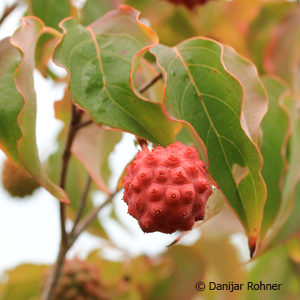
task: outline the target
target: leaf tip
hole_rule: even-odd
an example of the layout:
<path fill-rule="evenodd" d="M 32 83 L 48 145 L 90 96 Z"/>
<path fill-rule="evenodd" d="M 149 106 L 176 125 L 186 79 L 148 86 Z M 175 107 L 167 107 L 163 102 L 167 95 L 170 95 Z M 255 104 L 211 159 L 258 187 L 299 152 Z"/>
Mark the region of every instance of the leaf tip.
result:
<path fill-rule="evenodd" d="M 255 237 L 249 237 L 248 239 L 248 243 L 250 254 L 250 255 L 251 260 L 254 256 L 256 248 L 256 244 L 257 238 Z"/>

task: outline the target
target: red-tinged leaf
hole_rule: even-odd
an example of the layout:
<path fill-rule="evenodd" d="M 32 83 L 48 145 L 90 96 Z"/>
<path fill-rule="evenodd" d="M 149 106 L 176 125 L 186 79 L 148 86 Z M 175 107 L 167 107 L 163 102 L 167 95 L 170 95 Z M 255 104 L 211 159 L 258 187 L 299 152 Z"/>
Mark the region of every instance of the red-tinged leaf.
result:
<path fill-rule="evenodd" d="M 57 75 L 54 74 L 49 68 L 49 62 L 51 58 L 54 47 L 55 46 L 57 42 L 57 38 L 52 36 L 48 34 L 44 34 L 39 40 L 37 46 L 35 63 L 36 61 L 36 67 L 42 75 L 46 78 L 48 74 L 52 79 L 59 81 L 58 80 Z"/>
<path fill-rule="evenodd" d="M 82 128 L 81 128 L 76 135 L 75 139 L 72 145 L 71 151 L 75 156 L 84 166 L 99 189 L 107 194 L 111 194 L 107 186 L 110 173 L 108 165 L 108 157 L 113 150 L 114 146 L 119 142 L 122 136 L 122 132 L 115 130 L 107 130 L 100 128 L 93 124 Z"/>
<path fill-rule="evenodd" d="M 59 29 L 58 25 L 61 20 L 67 17 L 72 16 L 77 16 L 78 13 L 71 0 L 26 0 L 28 4 L 28 15 L 36 16 L 44 22 L 46 26 L 48 26 L 52 28 Z M 39 40 L 36 47 L 36 55 L 35 53 L 36 66 L 45 78 L 48 75 L 55 79 L 56 77 L 48 68 L 48 63 L 50 59 L 53 49 L 54 45 L 58 40 L 50 34 L 44 34 Z"/>
<path fill-rule="evenodd" d="M 13 93 L 16 94 L 15 88 L 22 97 L 22 102 L 20 102 L 19 95 L 16 100 L 18 107 L 14 107 L 15 111 L 18 112 L 17 119 L 11 119 L 12 124 L 14 122 L 18 123 L 21 133 L 21 137 L 18 139 L 16 152 L 18 153 L 18 157 L 14 157 L 15 162 L 29 173 L 54 196 L 63 202 L 68 203 L 69 201 L 67 196 L 64 191 L 52 182 L 48 177 L 44 171 L 39 160 L 35 134 L 36 126 L 36 96 L 33 84 L 34 56 L 36 43 L 42 33 L 43 33 L 44 25 L 41 21 L 33 17 L 28 17 L 23 19 L 21 24 L 14 34 L 11 39 L 11 43 L 20 51 L 22 59 L 15 72 L 15 81 L 16 87 L 12 86 Z M 14 97 L 9 100 L 14 102 Z M 16 141 L 12 142 L 16 145 Z"/>
<path fill-rule="evenodd" d="M 229 204 L 233 209 L 242 223 L 248 236 L 250 249 L 254 251 L 257 238 L 260 230 L 266 193 L 266 188 L 260 173 L 262 161 L 258 148 L 249 138 L 241 126 L 241 119 L 243 95 L 242 85 L 224 68 L 222 53 L 223 47 L 214 41 L 201 38 L 195 38 L 186 41 L 173 48 L 160 45 L 151 50 L 157 57 L 164 74 L 166 85 L 164 104 L 166 114 L 175 120 L 182 120 L 191 124 L 206 146 L 209 162 L 209 170 L 226 197 Z"/>
<path fill-rule="evenodd" d="M 300 151 L 299 153 L 300 145 L 300 117 L 299 113 L 300 105 L 300 99 L 292 95 L 284 98 L 283 103 L 289 113 L 292 124 L 292 131 L 289 140 L 289 151 L 288 170 L 284 180 L 281 202 L 278 212 L 272 226 L 266 235 L 265 242 L 261 245 L 261 250 L 275 246 L 300 232 L 299 214 L 300 210 Z"/>
<path fill-rule="evenodd" d="M 300 62 L 300 8 L 297 7 L 289 13 L 272 31 L 270 39 L 266 49 L 265 56 L 264 65 L 267 72 L 277 74 L 287 81 L 293 89 L 294 91 L 299 92 L 300 90 L 299 78 Z"/>
<path fill-rule="evenodd" d="M 72 101 L 68 90 L 66 87 L 64 95 L 62 99 L 57 101 L 54 103 L 55 117 L 56 118 L 59 120 L 60 120 L 66 125 L 68 124 L 71 118 L 71 105 Z"/>
<path fill-rule="evenodd" d="M 289 117 L 283 106 L 282 100 L 284 95 L 287 91 L 287 86 L 281 82 L 274 78 L 268 77 L 264 77 L 263 82 L 269 96 L 269 108 L 267 113 L 263 120 L 261 127 L 263 132 L 263 143 L 261 147 L 261 151 L 264 161 L 264 162 L 261 172 L 267 186 L 267 198 L 264 210 L 264 215 L 261 235 L 261 239 L 272 224 L 279 210 L 282 194 L 281 183 L 285 170 L 285 162 L 283 156 L 283 148 L 286 147 L 287 137 L 289 126 Z"/>
<path fill-rule="evenodd" d="M 131 88 L 130 79 L 131 65 L 136 56 L 144 52 L 153 45 L 157 44 L 157 37 L 153 31 L 138 20 L 139 13 L 131 7 L 121 6 L 118 10 L 114 10 L 96 21 L 86 28 L 79 24 L 73 19 L 67 19 L 61 25 L 64 30 L 62 39 L 55 49 L 54 60 L 69 71 L 70 77 L 69 87 L 74 103 L 86 111 L 91 116 L 95 123 L 112 127 L 131 132 L 147 139 L 157 144 L 167 145 L 175 140 L 174 126 L 163 113 L 160 104 L 144 101 L 134 94 Z"/>
<path fill-rule="evenodd" d="M 259 78 L 255 65 L 245 58 L 236 53 L 234 49 L 230 47 L 226 46 L 224 49 L 223 57 L 223 61 L 227 70 L 238 79 L 239 79 L 244 90 L 244 106 L 242 112 L 241 118 L 242 126 L 244 130 L 253 141 L 256 142 L 258 137 L 260 125 L 263 118 L 267 111 L 268 107 L 268 101 L 266 92 L 262 83 Z"/>

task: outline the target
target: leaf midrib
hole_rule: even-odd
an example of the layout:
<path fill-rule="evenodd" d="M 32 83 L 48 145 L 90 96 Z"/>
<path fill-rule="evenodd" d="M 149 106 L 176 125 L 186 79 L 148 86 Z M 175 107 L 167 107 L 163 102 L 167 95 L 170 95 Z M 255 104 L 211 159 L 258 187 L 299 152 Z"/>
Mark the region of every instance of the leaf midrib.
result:
<path fill-rule="evenodd" d="M 244 216 L 246 216 L 246 209 L 245 209 L 239 189 L 235 182 L 234 177 L 231 171 L 230 165 L 227 157 L 225 153 L 223 145 L 220 139 L 221 135 L 220 136 L 218 132 L 214 125 L 214 124 L 202 98 L 201 94 L 196 84 L 193 79 L 188 67 L 180 53 L 180 51 L 174 47 L 173 49 L 176 54 L 184 67 L 196 91 L 202 106 L 210 124 L 210 126 L 213 130 L 216 136 L 219 143 L 221 150 L 222 148 L 222 153 L 230 175 L 235 185 L 235 187 L 239 196 L 239 200 L 242 206 L 243 210 Z M 255 197 L 255 212 L 257 212 L 257 197 L 255 188 L 254 187 Z M 245 164 L 249 171 L 250 176 L 252 184 L 253 186 L 253 177 L 251 172 L 250 169 L 246 163 Z M 245 160 L 243 156 L 242 156 L 244 161 L 245 163 Z M 248 225 L 248 220 L 246 217 L 246 219 Z"/>

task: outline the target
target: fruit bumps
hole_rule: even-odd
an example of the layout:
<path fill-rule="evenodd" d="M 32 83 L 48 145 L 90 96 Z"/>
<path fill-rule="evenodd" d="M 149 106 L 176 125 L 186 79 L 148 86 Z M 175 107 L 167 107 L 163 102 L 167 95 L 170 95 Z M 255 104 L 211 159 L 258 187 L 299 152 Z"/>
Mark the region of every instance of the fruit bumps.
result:
<path fill-rule="evenodd" d="M 146 147 L 137 154 L 136 158 L 126 169 L 126 175 L 123 180 L 124 188 L 124 194 L 123 198 L 128 206 L 128 213 L 138 220 L 139 225 L 144 232 L 150 232 L 159 231 L 165 233 L 172 233 L 178 230 L 187 230 L 191 229 L 195 221 L 202 220 L 204 217 L 206 203 L 212 192 L 212 188 L 208 181 L 208 175 L 205 163 L 200 160 L 197 150 L 193 147 L 188 147 L 178 141 L 173 144 L 169 145 L 166 149 L 160 146 L 151 151 Z"/>
<path fill-rule="evenodd" d="M 102 294 L 103 289 L 99 279 L 99 273 L 97 268 L 91 264 L 85 261 L 82 261 L 77 259 L 73 259 L 65 262 L 58 283 L 55 293 L 54 300 L 99 300 L 103 299 Z"/>

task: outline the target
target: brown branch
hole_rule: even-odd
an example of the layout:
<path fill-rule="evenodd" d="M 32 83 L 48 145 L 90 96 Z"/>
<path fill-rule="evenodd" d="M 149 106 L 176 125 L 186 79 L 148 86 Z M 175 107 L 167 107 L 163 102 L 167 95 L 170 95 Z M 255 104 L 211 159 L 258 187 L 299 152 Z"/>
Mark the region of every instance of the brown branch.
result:
<path fill-rule="evenodd" d="M 116 191 L 110 195 L 108 197 L 102 204 L 95 208 L 87 215 L 82 220 L 75 229 L 70 238 L 71 243 L 75 243 L 74 242 L 81 233 L 92 223 L 97 216 L 101 209 L 111 202 L 114 197 L 119 191 L 118 189 L 117 191 Z"/>
<path fill-rule="evenodd" d="M 160 73 L 149 82 L 142 86 L 139 90 L 140 93 L 144 93 L 146 91 L 152 86 L 159 80 L 163 78 L 163 77 L 162 73 Z"/>
<path fill-rule="evenodd" d="M 65 204 L 60 202 L 60 219 L 61 237 L 60 248 L 55 265 L 54 264 L 53 270 L 50 276 L 43 292 L 42 299 L 45 300 L 53 300 L 55 290 L 62 267 L 64 262 L 65 256 L 71 245 L 69 238 L 66 232 L 65 223 Z M 62 159 L 62 164 L 60 174 L 59 186 L 63 189 L 65 189 L 67 173 L 69 163 L 71 154 L 71 147 L 77 131 L 76 127 L 80 121 L 82 115 L 82 111 L 78 111 L 76 107 L 72 104 L 72 113 L 66 144 L 63 152 Z"/>
<path fill-rule="evenodd" d="M 10 15 L 12 11 L 20 5 L 20 1 L 17 1 L 17 2 L 13 4 L 10 6 L 8 6 L 6 7 L 2 16 L 0 19 L 0 25 L 4 22 L 6 18 Z"/>
<path fill-rule="evenodd" d="M 147 140 L 138 136 L 136 136 L 136 138 L 139 144 L 142 149 L 147 148 Z"/>
<path fill-rule="evenodd" d="M 79 208 L 78 208 L 76 216 L 74 222 L 72 230 L 70 234 L 71 235 L 72 235 L 79 222 L 86 204 L 88 197 L 89 192 L 91 185 L 91 178 L 92 177 L 88 176 L 84 190 L 79 204 Z"/>
<path fill-rule="evenodd" d="M 77 109 L 73 104 L 72 106 L 72 113 L 67 140 L 66 143 L 63 153 L 62 158 L 62 165 L 60 175 L 60 181 L 59 186 L 63 189 L 65 189 L 67 171 L 71 154 L 71 147 L 77 131 L 76 127 L 77 125 L 80 121 L 82 115 L 81 111 L 77 111 Z M 65 228 L 65 204 L 61 203 L 60 204 L 60 209 L 61 231 L 61 235 L 62 241 L 63 243 L 67 243 L 67 238 Z"/>
<path fill-rule="evenodd" d="M 77 130 L 87 126 L 93 123 L 93 121 L 92 120 L 88 120 L 86 121 L 81 123 L 77 125 L 76 130 L 77 128 Z"/>

